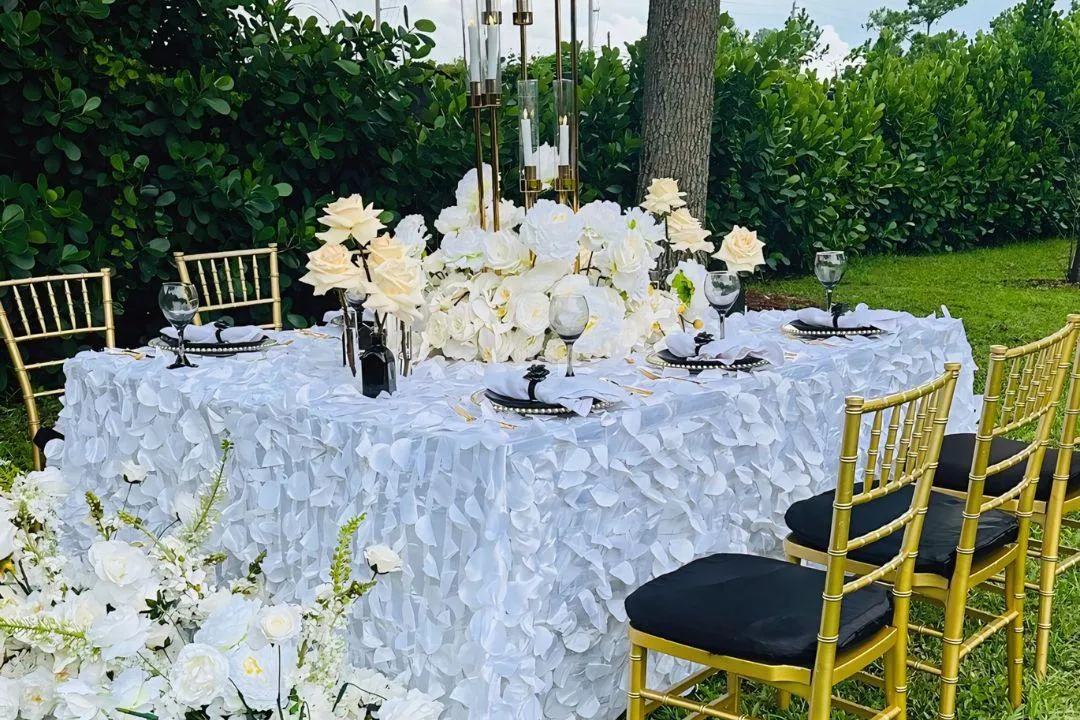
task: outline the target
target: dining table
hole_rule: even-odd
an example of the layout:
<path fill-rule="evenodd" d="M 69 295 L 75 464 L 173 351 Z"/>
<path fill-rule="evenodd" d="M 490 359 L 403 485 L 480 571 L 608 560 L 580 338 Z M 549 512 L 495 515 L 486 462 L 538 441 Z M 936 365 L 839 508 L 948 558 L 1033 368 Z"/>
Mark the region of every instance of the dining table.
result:
<path fill-rule="evenodd" d="M 974 388 L 975 365 L 962 322 L 944 310 L 927 318 L 903 314 L 894 331 L 875 337 L 799 339 L 781 331 L 795 315 L 789 311 L 752 312 L 729 319 L 728 329 L 781 343 L 784 361 L 746 372 L 690 371 L 654 366 L 649 351 L 578 364 L 578 371 L 620 387 L 626 398 L 585 416 L 544 416 L 499 412 L 476 394 L 484 385 L 484 364 L 432 358 L 417 362 L 392 395 L 364 397 L 359 379 L 342 365 L 342 346 L 329 328 L 275 332 L 261 351 L 225 357 L 192 357 L 198 368 L 166 369 L 172 357 L 163 350 L 81 352 L 65 364 L 66 386 L 58 427 L 65 439 L 49 444 L 48 462 L 59 467 L 72 488 L 64 512 L 73 519 L 85 516 L 84 491 L 94 491 L 109 508 L 125 507 L 151 527 L 165 527 L 190 506 L 221 460 L 223 437 L 232 443 L 220 520 L 209 542 L 230 557 L 223 571 L 241 573 L 261 553 L 267 593 L 280 601 L 309 598 L 326 579 L 339 528 L 347 518 L 363 513 L 356 548 L 386 543 L 403 557 L 403 571 L 386 576 L 358 604 L 349 624 L 353 659 L 441 698 L 449 719 L 615 718 L 624 710 L 628 645 L 624 599 L 643 583 L 704 555 L 739 552 L 782 557 L 785 512 L 792 503 L 835 487 L 845 396 L 879 396 L 931 380 L 951 361 L 962 363 L 949 431 L 972 431 L 979 410 Z M 649 665 L 651 687 L 675 681 L 687 666 L 659 657 Z M 85 550 L 95 532 L 87 523 L 74 523 L 71 551 Z M 140 484 L 125 483 L 123 470 L 133 462 L 150 470 Z"/>

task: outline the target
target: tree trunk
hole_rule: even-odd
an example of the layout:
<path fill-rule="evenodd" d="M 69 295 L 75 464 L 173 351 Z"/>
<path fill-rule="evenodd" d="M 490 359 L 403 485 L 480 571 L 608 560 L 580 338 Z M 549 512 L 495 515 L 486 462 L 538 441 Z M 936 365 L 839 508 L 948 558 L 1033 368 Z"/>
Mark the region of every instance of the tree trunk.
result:
<path fill-rule="evenodd" d="M 714 94 L 715 60 L 719 29 L 720 0 L 650 0 L 643 96 L 643 140 L 637 197 L 642 198 L 652 178 L 673 177 L 685 192 L 690 212 L 704 222 L 705 218 Z"/>
<path fill-rule="evenodd" d="M 1080 284 L 1080 235 L 1077 235 L 1074 240 L 1073 256 L 1067 278 L 1068 282 L 1075 284 Z"/>

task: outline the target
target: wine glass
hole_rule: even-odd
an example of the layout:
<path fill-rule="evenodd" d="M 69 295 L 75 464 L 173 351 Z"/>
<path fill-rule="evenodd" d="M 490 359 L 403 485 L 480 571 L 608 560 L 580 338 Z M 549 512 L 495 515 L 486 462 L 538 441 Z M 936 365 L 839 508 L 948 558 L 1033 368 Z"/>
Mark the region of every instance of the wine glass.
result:
<path fill-rule="evenodd" d="M 832 294 L 835 287 L 841 282 L 846 270 L 847 262 L 845 253 L 841 251 L 823 251 L 817 253 L 815 259 L 815 274 L 820 283 L 826 288 L 826 311 L 831 311 L 833 305 Z"/>
<path fill-rule="evenodd" d="M 575 375 L 573 368 L 573 345 L 584 331 L 590 318 L 589 308 L 586 298 L 579 294 L 569 294 L 567 295 L 558 295 L 552 298 L 549 310 L 550 325 L 566 345 L 568 356 L 566 377 L 571 377 Z"/>
<path fill-rule="evenodd" d="M 719 315 L 719 339 L 723 339 L 725 335 L 725 318 L 727 313 L 737 301 L 740 293 L 741 285 L 737 271 L 716 271 L 708 273 L 704 289 L 706 298 L 711 306 Z"/>
<path fill-rule="evenodd" d="M 164 283 L 159 292 L 159 306 L 165 317 L 176 331 L 178 336 L 177 355 L 176 361 L 168 367 L 172 369 L 182 367 L 197 367 L 187 359 L 185 352 L 185 331 L 199 309 L 199 300 L 195 286 L 189 283 Z"/>

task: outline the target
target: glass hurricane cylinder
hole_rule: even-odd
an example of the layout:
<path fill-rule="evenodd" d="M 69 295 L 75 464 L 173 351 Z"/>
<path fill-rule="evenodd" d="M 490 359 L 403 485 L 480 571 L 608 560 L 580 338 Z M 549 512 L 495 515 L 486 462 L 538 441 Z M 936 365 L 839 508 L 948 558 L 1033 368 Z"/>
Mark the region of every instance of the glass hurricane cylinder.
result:
<path fill-rule="evenodd" d="M 519 135 L 518 151 L 521 183 L 520 188 L 524 194 L 540 192 L 541 184 L 539 177 L 539 134 L 538 81 L 534 79 L 518 81 Z"/>
<path fill-rule="evenodd" d="M 466 83 L 466 92 L 472 106 L 484 106 L 485 76 L 487 68 L 487 51 L 481 0 L 462 0 L 462 27 Z"/>
<path fill-rule="evenodd" d="M 573 84 L 570 79 L 554 80 L 555 112 L 555 145 L 557 157 L 558 171 L 556 183 L 556 189 L 564 193 L 573 191 L 573 174 L 572 169 L 576 156 L 576 150 L 573 146 L 573 126 L 576 121 L 574 111 Z"/>
<path fill-rule="evenodd" d="M 492 106 L 501 105 L 502 69 L 501 34 L 502 20 L 502 13 L 498 9 L 498 3 L 491 0 L 484 0 L 488 7 L 481 16 L 481 23 L 483 31 L 483 41 L 485 50 L 483 75 L 485 99 L 487 105 Z"/>

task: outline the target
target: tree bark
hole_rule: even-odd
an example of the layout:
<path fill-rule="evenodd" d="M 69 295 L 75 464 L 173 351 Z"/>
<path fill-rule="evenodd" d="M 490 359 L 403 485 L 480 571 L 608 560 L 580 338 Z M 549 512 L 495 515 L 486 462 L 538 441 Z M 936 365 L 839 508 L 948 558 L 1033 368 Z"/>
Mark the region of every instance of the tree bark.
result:
<path fill-rule="evenodd" d="M 650 0 L 643 96 L 643 139 L 637 197 L 643 197 L 652 178 L 673 177 L 685 192 L 690 212 L 704 222 L 705 218 L 714 94 L 715 60 L 719 32 L 720 0 Z"/>
<path fill-rule="evenodd" d="M 1080 235 L 1076 235 L 1074 242 L 1073 256 L 1067 278 L 1068 282 L 1074 284 L 1080 284 Z"/>

